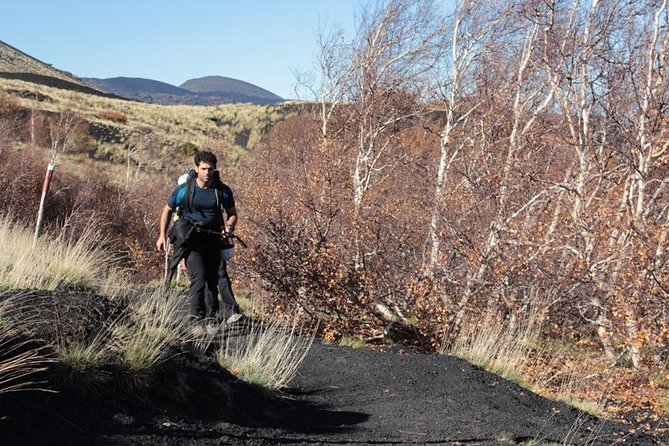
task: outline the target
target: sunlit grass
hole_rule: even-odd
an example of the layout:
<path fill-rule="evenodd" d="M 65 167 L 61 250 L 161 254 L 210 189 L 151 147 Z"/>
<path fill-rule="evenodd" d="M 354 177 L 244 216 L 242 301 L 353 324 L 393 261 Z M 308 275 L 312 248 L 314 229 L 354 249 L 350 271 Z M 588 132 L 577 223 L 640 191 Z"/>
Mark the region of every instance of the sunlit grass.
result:
<path fill-rule="evenodd" d="M 30 289 L 55 290 L 65 286 L 79 288 L 98 289 L 110 275 L 114 262 L 112 254 L 101 245 L 100 236 L 93 228 L 87 228 L 74 240 L 62 234 L 54 237 L 48 234 L 42 235 L 34 242 L 32 230 L 15 223 L 8 216 L 0 217 L 0 244 L 3 248 L 3 254 L 0 258 L 0 289 Z"/>
<path fill-rule="evenodd" d="M 343 336 L 338 342 L 339 345 L 356 349 L 359 348 L 365 348 L 367 345 L 364 341 L 358 338 L 347 336 Z"/>
<path fill-rule="evenodd" d="M 218 362 L 242 380 L 266 388 L 274 390 L 284 388 L 296 375 L 300 365 L 308 353 L 314 338 L 316 330 L 310 330 L 298 324 L 297 318 L 293 318 L 291 322 L 286 325 L 276 322 L 265 325 L 258 323 L 252 323 L 245 334 L 230 335 L 226 336 L 217 354 Z"/>
<path fill-rule="evenodd" d="M 531 347 L 539 337 L 539 325 L 532 322 L 532 318 L 526 323 L 515 325 L 505 322 L 500 322 L 492 315 L 479 320 L 465 322 L 462 329 L 452 344 L 443 347 L 442 352 L 463 358 L 485 369 L 515 382 L 522 382 L 522 376 L 530 355 Z"/>

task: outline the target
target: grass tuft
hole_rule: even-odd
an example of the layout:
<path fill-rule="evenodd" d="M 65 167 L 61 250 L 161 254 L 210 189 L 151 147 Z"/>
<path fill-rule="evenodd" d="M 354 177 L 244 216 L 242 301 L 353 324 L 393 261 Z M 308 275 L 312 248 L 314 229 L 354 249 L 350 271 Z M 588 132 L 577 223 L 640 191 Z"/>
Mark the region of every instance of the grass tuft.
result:
<path fill-rule="evenodd" d="M 522 325 L 514 325 L 506 321 L 500 322 L 493 315 L 489 315 L 480 320 L 465 323 L 462 329 L 453 343 L 448 347 L 442 348 L 442 353 L 446 353 L 463 358 L 485 369 L 512 381 L 522 384 L 522 373 L 526 366 L 531 348 L 538 338 L 540 330 L 538 324 L 533 323 L 534 318 L 530 317 L 528 322 Z"/>
<path fill-rule="evenodd" d="M 60 346 L 57 351 L 57 363 L 55 367 L 56 376 L 60 384 L 70 389 L 85 393 L 98 394 L 110 380 L 111 374 L 103 368 L 105 361 L 102 346 L 100 342 L 96 340 L 89 345 L 75 344 L 69 344 Z"/>
<path fill-rule="evenodd" d="M 56 356 L 57 362 L 54 368 L 59 384 L 67 388 L 82 393 L 98 394 L 110 382 L 111 374 L 104 367 L 111 362 L 113 331 L 122 316 L 117 319 L 106 321 L 91 342 L 85 344 L 82 340 L 64 339 L 61 334 L 56 342 Z"/>
<path fill-rule="evenodd" d="M 132 312 L 132 318 L 128 325 L 117 324 L 114 333 L 117 347 L 120 351 L 120 358 L 122 368 L 137 378 L 139 384 L 146 384 L 141 382 L 147 379 L 155 368 L 168 357 L 172 347 L 176 347 L 188 337 L 188 316 L 185 311 L 186 307 L 183 296 L 176 290 L 165 290 L 159 287 L 139 294 L 130 305 Z"/>
<path fill-rule="evenodd" d="M 44 349 L 36 344 L 24 334 L 31 321 L 25 320 L 18 322 L 13 318 L 9 318 L 10 309 L 15 308 L 16 304 L 13 298 L 0 300 L 0 394 L 24 390 L 45 390 L 39 386 L 43 383 L 33 380 L 36 375 L 46 370 L 49 364 L 53 362 Z"/>
<path fill-rule="evenodd" d="M 30 289 L 53 290 L 65 287 L 91 289 L 98 289 L 104 282 L 114 263 L 113 256 L 101 245 L 99 235 L 90 225 L 74 240 L 63 233 L 55 237 L 44 235 L 34 241 L 32 231 L 13 222 L 8 216 L 0 217 L 0 244 L 3 248 L 3 255 L 0 259 L 0 289 Z"/>
<path fill-rule="evenodd" d="M 297 318 L 293 318 L 289 324 L 282 324 L 279 320 L 266 325 L 251 322 L 249 333 L 244 335 L 227 335 L 217 354 L 217 359 L 220 365 L 226 368 L 243 380 L 256 385 L 273 390 L 284 388 L 295 377 L 300 366 L 313 342 L 316 330 L 309 330 L 302 326 L 298 326 Z"/>

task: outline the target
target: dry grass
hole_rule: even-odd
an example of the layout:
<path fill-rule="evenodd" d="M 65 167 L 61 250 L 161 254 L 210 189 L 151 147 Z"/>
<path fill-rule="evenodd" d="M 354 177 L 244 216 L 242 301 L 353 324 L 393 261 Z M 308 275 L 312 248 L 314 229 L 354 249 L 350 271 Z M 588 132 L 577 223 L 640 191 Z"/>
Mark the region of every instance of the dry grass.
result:
<path fill-rule="evenodd" d="M 480 320 L 466 321 L 454 342 L 449 346 L 443 346 L 442 352 L 463 358 L 505 378 L 518 382 L 527 365 L 532 347 L 539 337 L 540 326 L 536 322 L 536 318 L 530 317 L 526 323 L 513 325 L 507 321 L 500 322 L 495 315 L 487 315 Z"/>
<path fill-rule="evenodd" d="M 177 291 L 164 289 L 159 287 L 139 294 L 131 304 L 130 308 L 132 316 L 131 321 L 128 325 L 117 325 L 114 330 L 114 335 L 117 348 L 120 352 L 122 367 L 126 370 L 139 376 L 148 374 L 167 357 L 171 348 L 176 347 L 189 338 L 189 323 L 183 296 Z"/>
<path fill-rule="evenodd" d="M 534 314 L 527 318 L 528 322 L 522 325 L 512 325 L 507 322 L 499 322 L 495 317 L 489 316 L 477 321 L 470 321 L 466 323 L 453 344 L 448 348 L 444 348 L 442 352 L 463 358 L 547 398 L 563 402 L 600 418 L 607 417 L 603 403 L 609 395 L 604 395 L 602 391 L 592 392 L 597 387 L 593 383 L 603 381 L 602 373 L 605 373 L 606 365 L 602 363 L 599 371 L 593 370 L 592 358 L 583 358 L 591 364 L 586 366 L 573 357 L 574 346 L 563 346 L 559 348 L 554 346 L 542 345 L 540 338 L 540 326 L 536 321 L 540 319 Z"/>
<path fill-rule="evenodd" d="M 289 324 L 283 324 L 279 320 L 266 325 L 258 323 L 252 323 L 248 334 L 232 336 L 227 336 L 218 352 L 217 357 L 219 364 L 228 369 L 244 381 L 274 390 L 284 388 L 296 375 L 300 365 L 306 356 L 315 336 L 316 330 L 306 328 L 298 324 L 297 318 L 293 317 Z"/>
<path fill-rule="evenodd" d="M 28 90 L 50 97 L 53 102 L 46 101 L 38 102 L 29 98 L 16 98 L 23 107 L 51 112 L 70 110 L 89 121 L 110 124 L 105 116 L 124 116 L 124 122 L 117 121 L 113 124 L 127 135 L 138 129 L 151 129 L 157 138 L 164 138 L 168 148 L 174 148 L 180 144 L 191 143 L 200 147 L 209 146 L 215 141 L 227 141 L 229 147 L 236 147 L 240 149 L 255 149 L 262 137 L 274 124 L 292 113 L 296 106 L 290 104 L 265 106 L 249 104 L 227 104 L 216 106 L 158 105 L 91 95 L 34 84 L 18 80 L 0 79 L 0 91 L 17 90 Z"/>
<path fill-rule="evenodd" d="M 57 236 L 44 235 L 34 242 L 32 231 L 15 223 L 9 217 L 5 216 L 0 219 L 0 244 L 3 248 L 3 255 L 0 259 L 0 289 L 31 289 L 54 290 L 65 286 L 99 290 L 114 269 L 114 258 L 102 245 L 97 232 L 89 227 L 74 240 L 63 233 Z M 112 275 L 119 274 L 113 271 Z"/>
<path fill-rule="evenodd" d="M 122 318 L 108 323 L 89 346 L 63 340 L 57 343 L 58 368 L 65 383 L 69 386 L 80 386 L 84 389 L 93 390 L 107 382 L 108 376 L 102 371 L 106 362 L 118 360 L 130 379 L 137 385 L 143 385 L 156 367 L 185 342 L 193 340 L 183 294 L 177 290 L 166 291 L 162 288 L 148 289 L 133 296 L 124 282 L 113 287 L 111 283 L 118 277 L 109 255 L 98 243 L 96 235 L 93 231 L 86 231 L 76 240 L 67 239 L 63 234 L 55 238 L 41 237 L 33 244 L 32 232 L 14 223 L 6 217 L 0 220 L 0 238 L 5 254 L 0 261 L 0 286 L 6 289 L 19 289 L 23 288 L 51 290 L 72 286 L 98 290 L 105 288 L 113 289 L 130 301 L 128 312 Z M 293 378 L 313 339 L 313 334 L 308 338 L 299 337 L 305 331 L 295 323 L 286 327 L 278 322 L 267 325 L 255 325 L 248 336 L 226 339 L 225 348 L 220 351 L 219 358 L 231 368 L 238 371 L 241 378 L 271 388 L 283 387 Z M 42 359 L 32 351 L 15 355 L 4 367 L 7 374 L 0 384 L 13 383 L 20 375 L 17 371 L 23 370 L 26 375 L 38 370 L 31 364 L 41 364 Z M 2 339 L 9 339 L 13 331 L 3 328 Z"/>
<path fill-rule="evenodd" d="M 540 325 L 536 322 L 539 318 L 534 313 L 524 325 L 512 325 L 507 322 L 501 323 L 494 317 L 488 316 L 479 321 L 466 323 L 463 329 L 451 347 L 442 351 L 465 359 L 545 397 L 563 402 L 602 419 L 600 429 L 608 419 L 602 403 L 607 399 L 601 393 L 597 396 L 590 394 L 590 399 L 583 396 L 588 394 L 585 389 L 591 387 L 591 380 L 601 378 L 576 367 L 567 357 L 571 349 L 550 350 L 540 347 Z M 584 420 L 579 417 L 561 443 L 547 442 L 539 434 L 537 438 L 522 444 L 531 445 L 568 445 L 582 437 Z M 600 432 L 587 430 L 586 441 L 578 444 L 596 444 L 599 440 Z"/>
<path fill-rule="evenodd" d="M 165 294 L 160 289 L 144 291 L 137 294 L 131 292 L 122 272 L 114 267 L 113 257 L 102 247 L 95 231 L 87 229 L 75 241 L 63 233 L 56 237 L 42 236 L 34 244 L 32 231 L 12 222 L 8 217 L 0 218 L 0 243 L 3 247 L 3 255 L 0 259 L 0 289 L 31 289 L 54 290 L 73 287 L 105 292 L 112 296 L 123 295 L 131 301 L 130 308 L 122 319 L 106 322 L 93 342 L 88 345 L 83 345 L 72 340 L 64 339 L 56 341 L 57 369 L 65 385 L 92 390 L 104 384 L 107 379 L 103 367 L 112 356 L 119 358 L 122 368 L 133 374 L 139 383 L 166 356 L 169 348 L 183 341 L 187 333 L 187 324 L 184 311 L 183 297 L 172 293 Z M 23 353 L 24 344 L 12 345 L 11 336 L 16 330 L 3 323 L 0 333 L 0 347 L 8 351 L 2 355 L 12 359 L 3 367 L 11 372 L 3 380 L 0 376 L 0 384 L 13 381 L 24 363 L 26 372 L 32 372 L 34 367 L 28 366 L 40 358 L 28 349 Z"/>
<path fill-rule="evenodd" d="M 576 358 L 577 347 L 573 345 L 561 345 L 554 343 L 548 345 L 544 344 L 539 353 L 543 358 L 532 370 L 528 370 L 526 374 L 528 380 L 533 383 L 533 390 L 542 395 L 551 399 L 564 402 L 579 409 L 601 418 L 606 416 L 604 404 L 609 395 L 605 395 L 602 391 L 592 391 L 597 388 L 596 382 L 602 382 L 608 380 L 606 363 L 602 363 L 593 357 Z M 537 357 L 537 352 L 532 356 Z"/>
<path fill-rule="evenodd" d="M 18 306 L 14 298 L 0 299 L 0 394 L 23 390 L 40 388 L 41 383 L 33 379 L 35 375 L 45 370 L 53 360 L 47 355 L 43 349 L 32 344 L 30 340 L 24 334 L 31 321 L 25 319 L 21 320 L 9 317 L 10 311 Z"/>

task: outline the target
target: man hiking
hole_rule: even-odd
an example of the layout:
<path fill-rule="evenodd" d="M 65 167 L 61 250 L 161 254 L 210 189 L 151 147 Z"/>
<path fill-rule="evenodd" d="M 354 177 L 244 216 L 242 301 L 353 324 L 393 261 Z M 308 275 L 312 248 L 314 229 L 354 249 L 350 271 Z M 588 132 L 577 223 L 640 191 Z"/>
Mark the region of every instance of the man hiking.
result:
<path fill-rule="evenodd" d="M 232 288 L 232 284 L 227 271 L 227 262 L 230 261 L 234 253 L 234 246 L 230 240 L 233 236 L 234 226 L 228 225 L 227 230 L 229 237 L 222 240 L 221 251 L 221 256 L 218 273 L 218 291 L 221 298 L 223 319 L 229 324 L 235 323 L 243 317 L 238 304 L 235 298 Z M 218 170 L 214 171 L 213 186 L 221 190 L 232 193 L 228 186 L 223 183 L 220 178 L 220 174 Z M 195 170 L 191 169 L 179 177 L 177 181 L 177 185 L 181 185 L 192 179 L 196 176 Z M 208 294 L 216 291 L 207 287 L 206 292 Z M 187 271 L 186 259 L 183 258 L 184 265 L 183 269 Z"/>
<path fill-rule="evenodd" d="M 156 244 L 157 251 L 165 250 L 167 231 L 175 209 L 179 207 L 182 213 L 180 218 L 184 225 L 192 225 L 192 229 L 188 234 L 186 261 L 190 277 L 190 313 L 196 324 L 193 331 L 197 334 L 204 334 L 203 320 L 207 318 L 213 322 L 218 314 L 219 307 L 217 286 L 223 240 L 233 232 L 237 221 L 237 215 L 233 195 L 229 187 L 217 187 L 214 181 L 217 159 L 213 153 L 199 150 L 195 155 L 195 178 L 177 187 L 168 198 L 161 215 L 159 225 L 160 234 Z M 223 209 L 227 218 L 224 223 Z M 206 292 L 208 287 L 211 293 Z"/>

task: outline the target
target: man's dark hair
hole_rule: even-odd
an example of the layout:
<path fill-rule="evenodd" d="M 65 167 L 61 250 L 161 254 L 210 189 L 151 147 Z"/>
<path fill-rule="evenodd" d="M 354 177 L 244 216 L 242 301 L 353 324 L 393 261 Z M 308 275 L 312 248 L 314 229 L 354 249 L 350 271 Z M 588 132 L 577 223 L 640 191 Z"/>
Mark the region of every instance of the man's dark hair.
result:
<path fill-rule="evenodd" d="M 216 167 L 217 162 L 217 158 L 213 153 L 206 151 L 199 151 L 195 153 L 194 158 L 195 165 L 198 166 L 202 162 L 209 163 L 212 167 Z"/>

